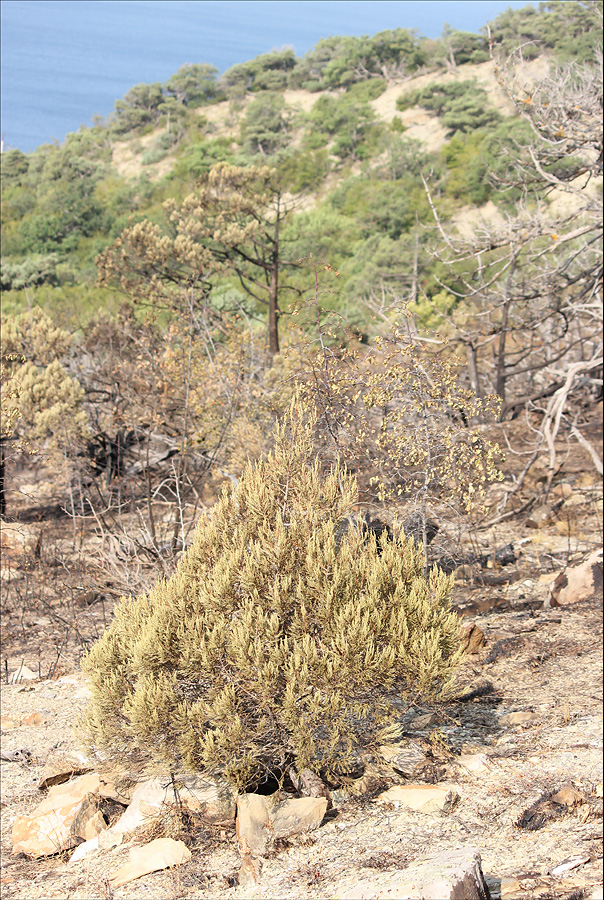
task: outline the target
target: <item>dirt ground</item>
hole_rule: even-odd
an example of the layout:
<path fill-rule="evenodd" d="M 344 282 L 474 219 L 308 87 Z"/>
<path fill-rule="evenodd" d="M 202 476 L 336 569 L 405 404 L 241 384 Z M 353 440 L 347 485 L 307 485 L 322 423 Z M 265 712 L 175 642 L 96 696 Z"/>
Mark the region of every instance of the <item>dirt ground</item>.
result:
<path fill-rule="evenodd" d="M 521 550 L 516 564 L 501 571 L 461 572 L 452 599 L 467 623 L 475 623 L 486 636 L 482 648 L 468 658 L 459 677 L 459 700 L 439 707 L 416 706 L 405 711 L 403 743 L 414 743 L 426 753 L 426 763 L 412 780 L 454 785 L 461 799 L 449 814 L 430 814 L 383 806 L 375 797 L 388 786 L 406 780 L 383 764 L 364 784 L 365 793 L 335 791 L 333 807 L 321 828 L 302 839 L 281 843 L 264 862 L 260 882 L 254 889 L 236 884 L 240 860 L 234 828 L 199 828 L 186 835 L 193 857 L 185 864 L 113 890 L 107 880 L 127 859 L 130 842 L 69 865 L 69 853 L 34 861 L 12 854 L 11 829 L 15 816 L 31 812 L 43 797 L 37 785 L 50 750 L 74 748 L 73 725 L 87 701 L 87 688 L 79 670 L 79 655 L 110 621 L 117 588 L 108 577 L 102 592 L 92 577 L 95 564 L 94 542 L 79 546 L 72 522 L 48 502 L 32 505 L 25 489 L 20 495 L 18 521 L 6 526 L 19 532 L 2 560 L 2 681 L 24 664 L 38 677 L 2 685 L 2 750 L 29 750 L 31 761 L 0 761 L 2 870 L 0 883 L 3 898 L 71 898 L 75 900 L 142 898 L 334 898 L 356 883 L 385 877 L 442 850 L 477 846 L 493 900 L 547 899 L 580 900 L 600 896 L 602 878 L 602 601 L 594 598 L 563 607 L 542 608 L 556 574 L 602 543 L 602 488 L 579 453 L 566 457 L 549 500 L 552 515 L 540 528 L 530 527 L 528 513 L 498 522 L 483 539 L 495 547 L 512 540 Z M 570 782 L 581 799 L 567 806 L 553 803 L 548 799 Z M 503 718 L 509 713 L 530 713 L 520 725 Z M 417 717 L 434 712 L 431 723 L 418 728 Z M 475 759 L 470 771 L 459 762 L 469 754 Z M 122 809 L 105 808 L 110 823 Z M 555 868 L 567 860 L 575 861 L 565 873 Z M 38 714 L 31 725 L 21 723 L 29 715 Z M 86 551 L 73 555 L 73 543 Z"/>

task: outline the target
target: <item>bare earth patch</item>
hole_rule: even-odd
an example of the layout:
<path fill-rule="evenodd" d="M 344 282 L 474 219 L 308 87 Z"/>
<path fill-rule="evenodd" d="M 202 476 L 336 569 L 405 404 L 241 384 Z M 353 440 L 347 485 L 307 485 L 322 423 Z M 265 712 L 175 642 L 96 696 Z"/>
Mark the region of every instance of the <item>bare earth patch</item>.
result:
<path fill-rule="evenodd" d="M 2 761 L 2 888 L 4 897 L 37 898 L 158 898 L 333 897 L 380 871 L 398 873 L 412 862 L 441 850 L 475 846 L 482 852 L 482 866 L 494 898 L 587 898 L 602 881 L 601 815 L 602 811 L 601 602 L 593 600 L 550 611 L 539 608 L 549 589 L 547 583 L 520 583 L 509 587 L 507 609 L 469 618 L 486 634 L 486 645 L 466 665 L 459 682 L 481 687 L 474 699 L 433 709 L 419 706 L 408 712 L 409 728 L 414 718 L 432 712 L 436 718 L 414 739 L 440 749 L 423 776 L 458 785 L 461 800 L 450 814 L 431 814 L 380 805 L 371 794 L 355 799 L 338 794 L 333 817 L 306 839 L 287 842 L 264 862 L 260 884 L 253 889 L 234 886 L 240 862 L 234 829 L 218 828 L 192 837 L 192 859 L 177 869 L 153 874 L 109 893 L 107 878 L 127 861 L 129 843 L 69 866 L 67 856 L 35 861 L 11 857 L 11 826 L 15 816 L 30 811 L 42 797 L 36 785 L 51 747 L 73 747 L 72 724 L 86 702 L 86 687 L 77 673 L 51 681 L 4 685 L 2 715 L 17 722 L 32 712 L 41 715 L 41 724 L 9 727 L 3 735 L 3 750 L 31 749 L 32 763 Z M 568 807 L 547 804 L 547 799 L 570 782 L 584 800 Z M 551 874 L 560 863 L 572 858 L 582 861 L 565 874 Z M 484 598 L 490 588 L 471 592 Z"/>

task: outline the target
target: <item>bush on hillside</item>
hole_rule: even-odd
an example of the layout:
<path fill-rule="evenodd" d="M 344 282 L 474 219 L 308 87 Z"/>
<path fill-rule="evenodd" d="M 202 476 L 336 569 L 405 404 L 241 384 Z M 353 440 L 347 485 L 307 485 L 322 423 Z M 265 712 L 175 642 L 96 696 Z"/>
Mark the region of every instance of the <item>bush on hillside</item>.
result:
<path fill-rule="evenodd" d="M 434 693 L 446 687 L 459 660 L 459 619 L 449 608 L 450 579 L 434 568 L 425 578 L 423 552 L 397 528 L 392 540 L 371 538 L 365 544 L 360 528 L 352 528 L 336 542 L 337 528 L 351 511 L 358 488 L 340 465 L 324 476 L 313 458 L 313 421 L 295 400 L 285 425 L 277 429 L 276 450 L 263 462 L 247 465 L 237 487 L 226 490 L 209 518 L 200 521 L 192 544 L 169 581 L 160 581 L 150 593 L 121 601 L 111 626 L 82 662 L 92 682 L 92 700 L 82 724 L 89 748 L 120 762 L 157 763 L 223 773 L 235 786 L 249 786 L 292 765 L 329 773 L 350 759 L 354 751 L 383 738 L 383 729 L 394 721 L 393 699 L 403 700 L 407 690 Z"/>

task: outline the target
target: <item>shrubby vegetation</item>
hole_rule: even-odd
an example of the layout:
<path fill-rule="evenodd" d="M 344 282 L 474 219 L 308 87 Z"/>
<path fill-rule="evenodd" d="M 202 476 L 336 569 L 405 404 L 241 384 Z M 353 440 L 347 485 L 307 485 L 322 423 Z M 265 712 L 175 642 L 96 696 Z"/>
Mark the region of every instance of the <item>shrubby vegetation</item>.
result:
<path fill-rule="evenodd" d="M 489 486 L 502 479 L 500 450 L 492 440 L 492 422 L 525 409 L 531 416 L 532 458 L 549 447 L 548 489 L 555 470 L 555 436 L 563 426 L 596 456 L 576 414 L 601 382 L 601 69 L 591 51 L 595 8 L 568 1 L 507 13 L 492 23 L 491 33 L 504 51 L 529 27 L 544 50 L 583 55 L 584 64 L 557 65 L 529 88 L 501 63 L 496 73 L 517 113 L 505 116 L 489 106 L 487 93 L 457 67 L 486 60 L 487 37 L 446 30 L 439 42 L 400 29 L 364 38 L 328 38 L 299 60 L 286 48 L 234 67 L 222 76 L 208 65 L 185 65 L 164 85 L 136 85 L 117 106 L 112 119 L 29 154 L 3 154 L 2 284 L 6 299 L 3 325 L 1 471 L 30 450 L 51 461 L 62 505 L 74 515 L 93 518 L 106 551 L 100 569 L 125 595 L 113 624 L 85 662 L 93 680 L 93 701 L 84 727 L 91 747 L 143 762 L 164 761 L 224 772 L 235 784 L 249 786 L 292 765 L 330 772 L 376 740 L 390 721 L 392 697 L 446 688 L 458 660 L 458 625 L 449 613 L 449 580 L 426 562 L 446 560 L 454 532 L 463 534 L 483 514 Z M 416 104 L 438 116 L 449 137 L 432 151 L 404 133 Z M 378 544 L 351 523 L 356 508 L 379 510 L 389 524 Z M 194 523 L 220 477 L 234 482 L 192 537 Z M 391 122 L 393 97 L 418 73 L 432 73 L 405 93 Z M 430 517 L 438 517 L 445 543 L 428 545 Z M 395 524 L 410 513 L 418 549 Z M 464 217 L 477 219 L 488 200 L 491 218 L 470 229 Z M 77 321 L 59 320 L 66 305 L 77 311 Z M 287 90 L 305 90 L 303 110 Z M 564 411 L 570 396 L 575 404 L 572 420 Z M 119 175 L 131 163 L 141 174 Z"/>
<path fill-rule="evenodd" d="M 397 715 L 391 701 L 405 696 L 405 691 L 437 692 L 447 687 L 459 659 L 459 618 L 449 610 L 450 580 L 436 569 L 424 577 L 424 553 L 398 528 L 395 540 L 364 543 L 360 529 L 352 528 L 337 541 L 336 532 L 355 502 L 356 484 L 340 465 L 324 476 L 313 459 L 312 422 L 298 401 L 277 432 L 275 448 L 263 462 L 246 466 L 236 489 L 225 490 L 210 519 L 200 521 L 191 546 L 171 579 L 133 600 L 124 599 L 111 627 L 82 664 L 92 681 L 93 699 L 82 726 L 91 750 L 118 758 L 175 765 L 222 773 L 240 789 L 283 774 L 291 764 L 335 777 L 359 750 L 376 743 Z"/>

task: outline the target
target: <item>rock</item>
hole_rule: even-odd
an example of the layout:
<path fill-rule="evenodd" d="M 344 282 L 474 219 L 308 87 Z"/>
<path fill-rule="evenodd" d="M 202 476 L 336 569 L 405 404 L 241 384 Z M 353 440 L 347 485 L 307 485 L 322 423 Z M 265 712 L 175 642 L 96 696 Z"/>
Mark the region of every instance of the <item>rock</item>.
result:
<path fill-rule="evenodd" d="M 518 711 L 503 715 L 499 719 L 499 725 L 521 725 L 528 724 L 538 719 L 538 715 L 532 712 L 524 711 Z"/>
<path fill-rule="evenodd" d="M 303 797 L 302 798 L 290 799 L 276 805 L 269 814 L 269 822 L 275 838 L 285 839 L 301 833 L 308 833 L 317 829 L 323 820 L 328 804 L 327 798 Z"/>
<path fill-rule="evenodd" d="M 42 536 L 42 531 L 40 526 L 21 523 L 8 523 L 1 521 L 0 526 L 0 554 L 3 558 L 17 562 L 26 557 L 40 552 Z"/>
<path fill-rule="evenodd" d="M 10 715 L 4 715 L 0 717 L 0 727 L 2 731 L 7 731 L 12 730 L 19 727 L 21 723 L 21 719 L 18 717 Z"/>
<path fill-rule="evenodd" d="M 566 482 L 562 482 L 553 486 L 550 493 L 554 498 L 566 500 L 572 495 L 573 491 L 572 485 Z"/>
<path fill-rule="evenodd" d="M 546 608 L 554 606 L 562 606 L 571 604 L 597 596 L 602 596 L 603 588 L 603 554 L 601 548 L 591 553 L 580 565 L 568 568 L 558 575 L 544 604 Z"/>
<path fill-rule="evenodd" d="M 402 747 L 396 744 L 380 745 L 378 752 L 381 758 L 390 765 L 393 769 L 407 777 L 411 777 L 417 768 L 425 762 L 427 757 L 425 752 L 416 744 L 411 744 L 407 747 Z"/>
<path fill-rule="evenodd" d="M 570 808 L 582 804 L 587 800 L 586 796 L 573 785 L 572 782 L 566 782 L 551 798 L 552 801 Z"/>
<path fill-rule="evenodd" d="M 32 762 L 33 752 L 31 749 L 23 747 L 18 749 L 10 750 L 0 749 L 0 759 L 6 761 L 23 763 L 27 765 Z"/>
<path fill-rule="evenodd" d="M 91 771 L 93 767 L 87 757 L 81 752 L 76 750 L 66 751 L 60 749 L 51 752 L 47 758 L 38 785 L 39 789 L 45 789 L 65 782 L 73 778 Z"/>
<path fill-rule="evenodd" d="M 450 812 L 460 800 L 460 796 L 456 789 L 450 785 L 409 784 L 394 786 L 379 795 L 377 799 L 378 802 L 392 804 L 423 812 L 431 813 L 439 811 L 446 813 Z"/>
<path fill-rule="evenodd" d="M 142 847 L 134 847 L 130 849 L 130 861 L 122 867 L 109 879 L 113 887 L 117 887 L 137 879 L 147 874 L 184 863 L 191 858 L 191 853 L 184 843 L 170 838 L 159 838 Z"/>
<path fill-rule="evenodd" d="M 462 633 L 461 647 L 467 654 L 474 654 L 479 652 L 486 642 L 486 638 L 484 632 L 475 624 L 473 623 L 464 627 Z"/>
<path fill-rule="evenodd" d="M 131 803 L 134 792 L 140 783 L 133 781 L 126 777 L 121 777 L 115 778 L 106 774 L 101 774 L 100 777 L 99 797 L 113 800 L 127 807 Z"/>
<path fill-rule="evenodd" d="M 139 784 L 133 793 L 131 802 L 127 809 L 117 822 L 112 826 L 111 831 L 118 834 L 133 832 L 138 828 L 149 823 L 150 820 L 156 817 L 165 803 L 170 803 L 174 798 L 173 790 L 171 784 L 166 785 L 166 779 L 153 778 Z"/>
<path fill-rule="evenodd" d="M 402 872 L 386 873 L 346 889 L 338 895 L 339 900 L 490 900 L 490 894 L 481 867 L 481 856 L 477 849 L 461 849 L 452 851 L 444 851 L 419 863 L 412 864 Z"/>
<path fill-rule="evenodd" d="M 291 799 L 275 804 L 275 798 L 254 794 L 243 794 L 237 798 L 237 818 L 236 827 L 240 851 L 243 855 L 264 856 L 274 839 L 285 839 L 301 833 L 307 833 L 319 827 L 327 810 L 328 800 L 324 797 L 319 798 L 307 797 Z"/>
<path fill-rule="evenodd" d="M 102 827 L 97 812 L 96 797 L 98 793 L 99 777 L 97 773 L 88 773 L 64 785 L 58 785 L 50 789 L 47 796 L 38 806 L 32 815 L 17 816 L 12 829 L 13 853 L 23 853 L 32 858 L 54 854 L 75 845 L 80 837 L 89 838 Z"/>
<path fill-rule="evenodd" d="M 92 794 L 87 794 L 80 806 L 73 821 L 71 828 L 74 835 L 81 838 L 86 842 L 98 836 L 100 832 L 106 830 L 107 825 L 102 813 L 98 808 L 98 795 Z"/>
<path fill-rule="evenodd" d="M 69 860 L 70 864 L 75 863 L 80 861 L 91 853 L 97 851 L 99 848 L 99 835 L 96 836 L 78 845 Z"/>
<path fill-rule="evenodd" d="M 550 869 L 550 874 L 556 876 L 560 876 L 581 866 L 589 862 L 590 858 L 589 854 L 584 854 L 579 856 L 573 857 L 565 860 Z"/>
<path fill-rule="evenodd" d="M 48 718 L 46 718 L 44 714 L 39 712 L 35 712 L 25 716 L 21 720 L 21 726 L 35 726 L 45 724 L 48 722 Z"/>
<path fill-rule="evenodd" d="M 298 774 L 292 766 L 289 773 L 292 782 L 300 794 L 305 797 L 316 797 L 314 798 L 325 797 L 328 801 L 328 809 L 331 805 L 331 799 L 329 791 L 321 778 L 309 769 L 304 769 Z"/>
<path fill-rule="evenodd" d="M 534 509 L 525 521 L 526 527 L 533 529 L 540 529 L 550 524 L 554 518 L 554 513 L 551 507 L 546 504 L 542 504 Z"/>
<path fill-rule="evenodd" d="M 250 854 L 246 854 L 242 861 L 238 876 L 238 882 L 241 887 L 252 887 L 259 883 L 262 867 L 262 860 L 251 856 Z"/>
<path fill-rule="evenodd" d="M 26 665 L 22 664 L 16 671 L 11 674 L 10 679 L 10 683 L 14 684 L 23 681 L 29 681 L 38 680 L 39 675 L 31 670 Z"/>
<path fill-rule="evenodd" d="M 473 754 L 463 754 L 454 762 L 468 772 L 475 775 L 483 775 L 490 774 L 494 764 L 489 760 L 485 754 L 477 753 Z"/>
<path fill-rule="evenodd" d="M 217 777 L 189 775 L 176 777 L 176 783 L 179 794 L 179 799 L 182 805 L 210 824 L 217 825 L 231 825 L 235 820 L 237 805 L 237 798 L 225 780 Z"/>
<path fill-rule="evenodd" d="M 412 721 L 412 727 L 416 730 L 426 730 L 429 728 L 438 724 L 439 719 L 437 713 L 429 713 L 415 717 Z"/>
<path fill-rule="evenodd" d="M 274 801 L 271 797 L 255 794 L 242 794 L 237 797 L 237 810 L 236 829 L 241 855 L 245 856 L 251 853 L 262 856 L 267 850 L 270 840 L 268 828 L 270 808 Z"/>

